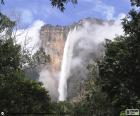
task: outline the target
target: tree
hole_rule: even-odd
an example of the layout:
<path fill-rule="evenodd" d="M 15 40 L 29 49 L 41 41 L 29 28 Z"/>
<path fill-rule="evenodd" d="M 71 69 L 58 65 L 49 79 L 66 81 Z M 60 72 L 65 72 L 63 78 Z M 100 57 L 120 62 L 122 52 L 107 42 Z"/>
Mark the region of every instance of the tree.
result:
<path fill-rule="evenodd" d="M 77 0 L 50 0 L 52 6 L 55 7 L 56 7 L 63 12 L 65 9 L 65 5 L 69 2 L 74 3 L 72 4 L 77 4 Z M 0 0 L 1 4 L 4 4 L 4 0 Z"/>
<path fill-rule="evenodd" d="M 108 40 L 106 40 L 106 43 L 105 48 L 106 46 L 105 56 L 103 60 L 99 63 L 100 81 L 101 86 L 103 92 L 106 92 L 114 109 L 115 113 L 114 115 L 119 115 L 120 112 L 125 110 L 127 108 L 139 108 L 140 106 L 140 89 L 139 91 L 140 85 L 140 57 L 139 51 L 140 49 L 140 24 L 140 16 L 139 7 L 138 8 L 137 10 L 133 9 L 129 12 L 129 14 L 122 22 L 125 34 L 124 36 L 116 37 L 114 41 Z M 133 6 L 134 5 L 139 6 L 139 4 L 139 0 L 131 0 Z"/>
<path fill-rule="evenodd" d="M 47 91 L 43 88 L 40 86 L 42 85 L 34 81 L 32 81 L 25 79 L 24 80 L 25 76 L 22 72 L 19 71 L 17 71 L 10 74 L 9 74 L 5 76 L 0 76 L 0 84 L 1 82 L 0 91 L 0 102 L 1 102 L 0 106 L 0 110 L 4 112 L 9 114 L 10 116 L 10 113 L 50 113 L 51 111 L 51 105 L 50 98 Z"/>
<path fill-rule="evenodd" d="M 23 53 L 22 56 L 21 61 L 23 64 L 22 63 L 23 67 L 23 68 L 27 76 L 28 77 L 33 80 L 37 80 L 37 82 L 39 78 L 39 74 L 41 70 L 44 66 L 49 65 L 49 64 L 51 61 L 50 55 L 45 53 L 44 49 L 43 48 L 39 48 L 39 50 L 35 51 L 37 52 L 32 55 L 27 49 L 26 49 L 21 52 Z M 27 65 L 24 65 L 25 64 Z"/>
<path fill-rule="evenodd" d="M 138 0 L 130 0 L 131 2 L 132 7 L 134 5 L 136 5 L 138 8 L 140 5 L 140 1 Z"/>
<path fill-rule="evenodd" d="M 0 61 L 0 107 L 0 111 L 2 111 L 6 113 L 39 113 L 37 112 L 43 113 L 47 113 L 51 112 L 52 107 L 51 106 L 51 101 L 47 91 L 42 86 L 42 84 L 34 81 L 32 81 L 26 78 L 24 71 L 22 70 L 21 55 L 22 57 L 21 52 L 20 45 L 19 45 L 14 42 L 14 38 L 12 38 L 12 29 L 14 26 L 15 22 L 10 21 L 10 19 L 6 16 L 1 13 L 0 14 Z"/>
<path fill-rule="evenodd" d="M 93 62 L 95 63 L 91 64 L 87 67 L 89 72 L 88 76 L 88 80 L 85 81 L 84 91 L 81 99 L 80 102 L 76 103 L 75 106 L 74 111 L 73 111 L 75 115 L 81 114 L 84 115 L 102 116 L 112 116 L 112 112 L 111 105 L 108 100 L 107 97 L 106 93 L 105 93 L 101 91 L 101 87 L 99 83 L 98 67 L 97 63 Z"/>
<path fill-rule="evenodd" d="M 74 4 L 78 3 L 77 2 L 77 0 L 50 0 L 52 5 L 52 6 L 56 7 L 62 11 L 64 11 L 65 7 L 65 5 L 69 2 L 73 3 Z"/>
<path fill-rule="evenodd" d="M 55 112 L 52 112 L 58 115 L 73 115 L 74 105 L 73 103 L 66 101 L 62 101 L 64 102 L 53 103 L 53 106 L 54 110 L 53 111 Z"/>

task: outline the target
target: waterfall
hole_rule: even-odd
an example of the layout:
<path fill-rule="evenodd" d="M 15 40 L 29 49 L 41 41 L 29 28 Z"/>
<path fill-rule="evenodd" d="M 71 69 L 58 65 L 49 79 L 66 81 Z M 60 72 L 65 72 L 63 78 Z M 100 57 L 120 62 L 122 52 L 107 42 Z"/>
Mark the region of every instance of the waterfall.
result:
<path fill-rule="evenodd" d="M 74 46 L 76 42 L 76 39 L 73 33 L 76 31 L 76 27 L 74 30 L 69 32 L 65 43 L 63 55 L 61 67 L 60 77 L 59 84 L 58 93 L 59 91 L 59 101 L 65 101 L 67 97 L 67 79 L 68 79 L 70 75 L 71 65 L 72 61 L 73 53 Z"/>

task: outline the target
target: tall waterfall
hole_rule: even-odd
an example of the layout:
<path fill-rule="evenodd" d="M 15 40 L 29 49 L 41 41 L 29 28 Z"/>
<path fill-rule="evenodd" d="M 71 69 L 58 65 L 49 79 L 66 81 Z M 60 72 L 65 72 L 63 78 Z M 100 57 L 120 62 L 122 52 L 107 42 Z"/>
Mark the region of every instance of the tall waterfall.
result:
<path fill-rule="evenodd" d="M 75 33 L 76 29 L 76 28 L 72 31 L 70 31 L 67 37 L 64 48 L 63 57 L 62 62 L 60 75 L 59 86 L 58 90 L 59 94 L 59 101 L 63 101 L 66 100 L 67 96 L 67 79 L 68 79 L 70 75 L 71 65 L 72 61 L 73 53 L 74 46 L 76 42 L 75 36 L 71 36 L 75 34 L 72 33 Z"/>

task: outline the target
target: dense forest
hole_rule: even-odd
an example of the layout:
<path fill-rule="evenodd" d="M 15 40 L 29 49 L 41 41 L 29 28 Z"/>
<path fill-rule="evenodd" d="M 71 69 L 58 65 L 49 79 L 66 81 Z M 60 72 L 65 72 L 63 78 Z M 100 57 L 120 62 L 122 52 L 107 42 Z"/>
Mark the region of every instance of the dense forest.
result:
<path fill-rule="evenodd" d="M 86 68 L 89 70 L 89 79 L 84 82 L 85 84 L 84 90 L 85 92 L 79 101 L 75 102 L 68 101 L 60 102 L 53 102 L 50 97 L 48 92 L 42 85 L 42 83 L 32 80 L 28 78 L 24 71 L 23 64 L 28 61 L 31 66 L 36 65 L 38 57 L 36 56 L 40 56 L 39 52 L 35 53 L 34 58 L 31 58 L 27 51 L 22 51 L 21 46 L 15 43 L 15 37 L 12 36 L 12 32 L 16 22 L 12 21 L 5 15 L 1 11 L 0 16 L 0 112 L 4 112 L 4 114 L 11 115 L 23 113 L 24 116 L 28 114 L 33 115 L 37 114 L 44 115 L 52 114 L 53 115 L 82 115 L 91 116 L 89 115 L 98 116 L 125 116 L 125 109 L 140 108 L 140 8 L 140 0 L 131 0 L 132 11 L 131 9 L 128 14 L 122 21 L 123 28 L 125 35 L 116 37 L 113 41 L 106 39 L 105 45 L 105 53 L 102 59 L 98 59 L 96 63 L 90 65 Z M 62 11 L 64 11 L 67 0 L 51 0 L 51 5 L 58 8 Z M 44 62 L 49 62 L 49 56 L 45 56 L 44 53 L 45 58 Z M 1 5 L 4 5 L 4 1 L 1 0 Z M 78 2 L 71 0 L 74 4 Z"/>

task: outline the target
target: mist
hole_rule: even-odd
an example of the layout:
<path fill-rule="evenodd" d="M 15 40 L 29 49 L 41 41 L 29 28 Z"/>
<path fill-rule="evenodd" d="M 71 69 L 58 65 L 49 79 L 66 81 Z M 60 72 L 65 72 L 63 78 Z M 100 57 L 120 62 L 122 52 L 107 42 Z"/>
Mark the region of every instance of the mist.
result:
<path fill-rule="evenodd" d="M 76 78 L 80 81 L 86 79 L 87 75 L 87 70 L 86 68 L 89 63 L 89 61 L 98 58 L 103 54 L 104 48 L 102 43 L 104 43 L 106 38 L 107 39 L 114 40 L 112 39 L 116 37 L 115 36 L 123 35 L 123 31 L 121 25 L 118 21 L 115 22 L 111 24 L 109 22 L 105 22 L 102 24 L 93 24 L 89 22 L 85 22 L 82 26 L 75 27 L 74 29 L 70 31 L 66 40 L 65 44 L 61 69 L 60 75 L 58 93 L 59 91 L 59 101 L 64 101 L 67 99 L 68 89 L 69 89 L 67 83 L 68 79 L 73 77 L 74 79 Z"/>
<path fill-rule="evenodd" d="M 39 80 L 39 81 L 43 83 L 43 85 L 48 91 L 50 96 L 53 101 L 57 101 L 58 95 L 58 90 L 57 92 L 58 84 L 58 75 L 60 74 L 55 74 L 44 68 L 43 68 L 40 73 Z"/>
<path fill-rule="evenodd" d="M 40 45 L 40 31 L 41 27 L 45 24 L 44 22 L 40 20 L 36 20 L 34 23 L 27 28 L 25 29 L 19 29 L 14 31 L 13 36 L 17 37 L 16 38 L 16 43 L 20 44 L 22 49 L 25 49 L 29 51 L 32 55 L 39 49 Z"/>

